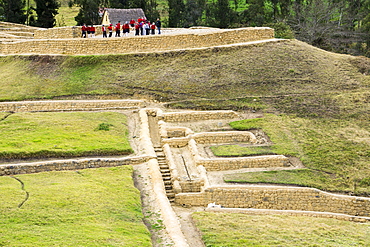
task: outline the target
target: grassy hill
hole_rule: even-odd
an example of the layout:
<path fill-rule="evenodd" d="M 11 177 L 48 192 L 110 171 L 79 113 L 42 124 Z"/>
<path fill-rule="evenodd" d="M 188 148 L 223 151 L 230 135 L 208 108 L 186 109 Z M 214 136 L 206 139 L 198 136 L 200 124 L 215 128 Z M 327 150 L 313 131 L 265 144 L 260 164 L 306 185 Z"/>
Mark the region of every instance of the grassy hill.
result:
<path fill-rule="evenodd" d="M 143 98 L 159 100 L 174 108 L 211 109 L 231 109 L 241 111 L 255 111 L 267 114 L 262 128 L 281 146 L 280 153 L 299 157 L 310 171 L 307 176 L 311 181 L 310 185 L 321 189 L 366 195 L 370 194 L 369 150 L 370 142 L 370 79 L 368 75 L 370 67 L 370 59 L 330 53 L 295 40 L 246 46 L 188 51 L 178 51 L 162 53 L 94 56 L 9 56 L 0 58 L 0 74 L 3 79 L 0 83 L 0 101 L 32 99 L 69 99 L 78 97 L 93 98 L 104 95 L 110 98 Z M 306 186 L 299 173 L 293 183 Z"/>
<path fill-rule="evenodd" d="M 118 55 L 85 56 L 9 56 L 0 58 L 1 75 L 3 79 L 0 83 L 0 100 L 19 100 L 35 98 L 49 98 L 68 95 L 120 94 L 126 97 L 132 97 L 138 95 L 162 101 L 196 100 L 207 99 L 264 98 L 269 98 L 269 103 L 276 103 L 279 99 L 286 98 L 290 95 L 303 95 L 311 100 L 316 100 L 318 94 L 320 101 L 332 99 L 331 94 L 348 94 L 364 97 L 362 92 L 369 87 L 369 77 L 365 76 L 370 67 L 370 62 L 366 59 L 330 53 L 313 47 L 298 41 L 294 40 L 277 43 L 262 44 L 251 46 L 209 49 L 200 51 L 180 51 L 163 53 Z M 330 112 L 335 114 L 334 106 L 328 105 Z"/>
<path fill-rule="evenodd" d="M 141 210 L 139 191 L 134 187 L 132 177 L 133 168 L 129 166 L 107 168 L 89 169 L 78 171 L 65 171 L 18 175 L 14 177 L 6 176 L 0 177 L 0 246 L 151 246 L 150 235 L 142 220 L 143 216 Z"/>

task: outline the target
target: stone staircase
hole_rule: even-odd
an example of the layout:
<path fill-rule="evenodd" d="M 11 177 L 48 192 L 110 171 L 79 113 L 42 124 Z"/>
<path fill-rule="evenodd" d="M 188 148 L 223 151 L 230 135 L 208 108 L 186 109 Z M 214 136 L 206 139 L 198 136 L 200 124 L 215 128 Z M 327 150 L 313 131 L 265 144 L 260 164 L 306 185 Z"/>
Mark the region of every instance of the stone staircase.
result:
<path fill-rule="evenodd" d="M 166 192 L 167 197 L 168 199 L 171 203 L 174 202 L 175 198 L 175 194 L 173 189 L 171 177 L 171 173 L 164 154 L 162 147 L 155 147 L 154 149 L 156 154 L 160 170 L 164 184 Z"/>

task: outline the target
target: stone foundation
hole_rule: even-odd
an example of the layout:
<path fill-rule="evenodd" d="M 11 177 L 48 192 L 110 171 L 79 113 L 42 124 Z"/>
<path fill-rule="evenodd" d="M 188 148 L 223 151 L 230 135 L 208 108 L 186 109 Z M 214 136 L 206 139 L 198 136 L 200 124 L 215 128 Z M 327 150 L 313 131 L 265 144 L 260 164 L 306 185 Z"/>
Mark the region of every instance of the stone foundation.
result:
<path fill-rule="evenodd" d="M 56 101 L 30 101 L 8 102 L 0 102 L 0 112 L 26 112 L 61 111 L 83 111 L 106 110 L 137 108 L 144 107 L 145 105 L 144 101 L 138 100 L 60 100 Z"/>
<path fill-rule="evenodd" d="M 175 203 L 186 206 L 202 206 L 206 207 L 209 203 L 215 203 L 227 208 L 245 208 L 264 209 L 291 210 L 312 211 L 337 213 L 358 216 L 370 216 L 370 198 L 337 195 L 320 191 L 312 188 L 286 187 L 269 187 L 250 186 L 246 187 L 209 187 L 204 192 L 198 193 L 186 193 L 176 194 Z"/>
<path fill-rule="evenodd" d="M 10 164 L 0 165 L 0 176 L 8 175 L 25 174 L 44 172 L 54 171 L 75 170 L 91 168 L 108 167 L 120 166 L 125 165 L 135 165 L 143 163 L 148 161 L 149 157 L 145 156 L 136 156 L 138 157 L 133 157 L 113 159 L 112 158 L 106 159 L 102 158 L 88 159 L 62 160 L 56 161 L 50 161 L 30 163 L 16 164 Z"/>
<path fill-rule="evenodd" d="M 155 52 L 181 49 L 198 48 L 249 42 L 252 41 L 274 39 L 274 30 L 270 28 L 241 28 L 239 29 L 220 29 L 212 32 L 162 35 L 112 38 L 105 39 L 99 38 L 78 38 L 58 39 L 60 33 L 64 33 L 63 29 L 54 29 L 39 31 L 36 32 L 36 37 L 44 37 L 41 33 L 53 32 L 53 38 L 47 39 L 22 40 L 14 42 L 6 42 L 0 43 L 0 54 L 59 54 L 78 55 L 101 54 L 119 54 L 157 51 Z"/>

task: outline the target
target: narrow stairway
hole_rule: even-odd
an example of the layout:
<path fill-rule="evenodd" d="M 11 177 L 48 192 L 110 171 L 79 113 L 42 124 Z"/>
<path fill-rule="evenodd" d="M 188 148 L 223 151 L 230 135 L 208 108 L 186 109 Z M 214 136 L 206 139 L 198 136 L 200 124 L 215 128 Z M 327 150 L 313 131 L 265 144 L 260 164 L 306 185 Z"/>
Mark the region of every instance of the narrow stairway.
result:
<path fill-rule="evenodd" d="M 161 173 L 165 188 L 167 197 L 168 199 L 171 203 L 174 202 L 175 198 L 175 194 L 173 190 L 171 178 L 171 175 L 169 167 L 166 161 L 165 155 L 163 151 L 162 147 L 154 147 L 156 154 Z"/>

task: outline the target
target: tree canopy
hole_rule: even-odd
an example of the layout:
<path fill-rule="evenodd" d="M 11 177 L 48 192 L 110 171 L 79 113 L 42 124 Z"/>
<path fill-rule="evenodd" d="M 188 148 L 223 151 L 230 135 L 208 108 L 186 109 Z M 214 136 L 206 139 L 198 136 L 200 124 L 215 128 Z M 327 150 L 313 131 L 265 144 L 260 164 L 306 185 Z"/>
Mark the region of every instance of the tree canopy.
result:
<path fill-rule="evenodd" d="M 9 22 L 25 24 L 27 18 L 25 8 L 25 1 L 23 0 L 0 0 L 0 15 L 3 20 Z"/>

